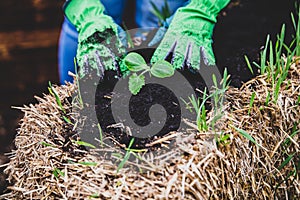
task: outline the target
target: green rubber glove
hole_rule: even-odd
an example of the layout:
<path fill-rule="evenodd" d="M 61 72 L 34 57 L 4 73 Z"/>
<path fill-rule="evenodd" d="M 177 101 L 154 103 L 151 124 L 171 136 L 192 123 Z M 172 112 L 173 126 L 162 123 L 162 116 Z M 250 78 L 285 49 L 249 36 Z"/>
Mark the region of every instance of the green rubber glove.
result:
<path fill-rule="evenodd" d="M 78 45 L 76 58 L 79 69 L 79 74 L 81 78 L 96 71 L 97 76 L 102 78 L 104 74 L 104 70 L 114 70 L 121 72 L 118 62 L 119 62 L 118 57 L 124 54 L 125 48 L 118 36 L 118 25 L 114 23 L 113 19 L 111 17 L 104 14 L 104 7 L 99 0 L 70 0 L 72 1 L 67 1 L 64 7 L 65 14 L 67 18 L 76 28 L 79 34 L 78 39 Z"/>
<path fill-rule="evenodd" d="M 165 59 L 172 54 L 172 63 L 176 69 L 180 69 L 185 66 L 191 67 L 194 69 L 199 69 L 200 65 L 200 58 L 204 60 L 205 65 L 215 65 L 215 59 L 212 47 L 212 37 L 214 26 L 217 21 L 217 14 L 228 4 L 230 0 L 192 0 L 187 6 L 179 8 L 176 12 L 168 29 L 163 39 L 154 54 L 151 60 L 152 63 Z"/>

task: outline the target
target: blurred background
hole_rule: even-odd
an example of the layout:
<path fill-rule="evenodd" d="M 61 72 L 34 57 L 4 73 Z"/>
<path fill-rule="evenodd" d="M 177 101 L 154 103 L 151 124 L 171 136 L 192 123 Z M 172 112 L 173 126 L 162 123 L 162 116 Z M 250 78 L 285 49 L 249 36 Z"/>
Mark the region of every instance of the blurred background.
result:
<path fill-rule="evenodd" d="M 22 116 L 21 112 L 10 107 L 12 106 L 20 106 L 31 103 L 35 103 L 34 96 L 40 96 L 47 91 L 48 82 L 58 83 L 57 56 L 57 47 L 61 25 L 63 18 L 62 6 L 65 0 L 1 0 L 0 5 L 0 89 L 1 93 L 0 104 L 0 165 L 7 161 L 4 152 L 9 152 L 13 147 L 13 141 L 19 121 Z M 275 40 L 276 34 L 280 32 L 282 23 L 287 23 L 287 41 L 290 40 L 293 31 L 290 18 L 290 13 L 295 11 L 295 2 L 299 2 L 299 0 L 232 0 L 230 5 L 220 14 L 219 21 L 215 27 L 214 40 L 214 48 L 218 66 L 221 70 L 227 67 L 232 76 L 232 85 L 238 87 L 244 82 L 252 77 L 244 61 L 244 54 L 248 55 L 251 60 L 258 61 L 259 52 L 264 44 L 267 34 L 271 34 L 271 39 Z M 135 27 L 133 16 L 134 16 L 134 0 L 129 0 L 124 18 L 129 29 Z M 0 171 L 0 194 L 4 187 L 2 171 Z"/>
<path fill-rule="evenodd" d="M 56 57 L 57 47 L 57 42 L 59 37 L 60 27 L 63 18 L 63 14 L 61 8 L 63 1 L 55 0 L 10 0 L 0 2 L 0 65 L 1 69 L 0 78 L 0 88 L 1 92 L 0 105 L 0 152 L 8 151 L 12 146 L 10 145 L 14 135 L 17 122 L 21 115 L 19 111 L 11 108 L 11 106 L 19 106 L 33 102 L 33 95 L 41 95 L 47 88 L 48 81 L 58 83 L 57 61 Z"/>

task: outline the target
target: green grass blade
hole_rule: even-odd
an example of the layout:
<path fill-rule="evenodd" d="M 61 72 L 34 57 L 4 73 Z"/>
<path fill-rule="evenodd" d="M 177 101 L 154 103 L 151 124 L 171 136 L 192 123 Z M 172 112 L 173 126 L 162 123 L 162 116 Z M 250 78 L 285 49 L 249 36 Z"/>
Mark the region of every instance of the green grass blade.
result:
<path fill-rule="evenodd" d="M 81 90 L 79 82 L 79 75 L 78 73 L 76 60 L 74 57 L 74 69 L 76 76 L 76 82 L 78 90 L 79 102 L 81 108 L 83 108 L 84 104 L 83 103 L 82 95 L 81 94 Z"/>
<path fill-rule="evenodd" d="M 131 152 L 130 148 L 131 148 L 134 142 L 134 138 L 133 137 L 130 141 L 130 142 L 127 149 L 126 148 L 126 152 L 125 155 L 123 159 L 120 163 L 117 168 L 117 172 L 118 174 L 119 170 L 123 168 L 125 164 L 128 160 L 130 156 Z"/>
<path fill-rule="evenodd" d="M 54 168 L 53 172 L 52 172 L 55 177 L 58 178 L 60 176 L 64 177 L 65 175 L 66 174 L 57 168 Z"/>
<path fill-rule="evenodd" d="M 282 50 L 284 42 L 285 32 L 285 24 L 283 24 L 282 27 L 281 31 L 280 36 L 277 36 L 276 52 L 276 56 L 277 66 L 278 67 L 282 66 L 280 62 L 282 60 L 281 58 L 282 54 Z"/>
<path fill-rule="evenodd" d="M 72 124 L 73 126 L 73 124 L 69 118 L 65 116 L 62 116 L 65 122 L 69 123 L 67 124 Z"/>
<path fill-rule="evenodd" d="M 292 154 L 287 157 L 284 161 L 278 168 L 279 171 L 283 169 L 292 159 L 296 153 L 296 152 Z"/>
<path fill-rule="evenodd" d="M 76 144 L 82 146 L 90 147 L 93 148 L 97 148 L 95 146 L 89 143 L 82 141 L 75 141 Z"/>
<path fill-rule="evenodd" d="M 250 71 L 253 76 L 254 74 L 253 69 L 251 65 L 247 56 L 245 55 L 244 57 L 248 68 Z"/>
<path fill-rule="evenodd" d="M 156 5 L 151 1 L 150 3 L 153 9 L 152 11 L 155 16 L 159 18 L 157 19 L 159 19 L 161 23 L 165 20 L 164 19 L 163 15 Z"/>
<path fill-rule="evenodd" d="M 244 137 L 253 143 L 257 145 L 259 145 L 257 143 L 252 136 L 248 134 L 245 130 L 240 129 L 234 126 L 232 127 L 237 131 Z"/>
<path fill-rule="evenodd" d="M 248 115 L 250 115 L 252 107 L 253 107 L 254 100 L 255 98 L 255 94 L 256 96 L 255 92 L 253 92 L 250 99 L 249 107 L 248 111 Z"/>
<path fill-rule="evenodd" d="M 267 35 L 266 43 L 265 44 L 264 49 L 261 55 L 261 64 L 260 66 L 261 74 L 265 74 L 266 69 L 267 65 L 266 67 L 267 52 L 269 44 L 270 36 L 271 35 Z"/>
<path fill-rule="evenodd" d="M 53 145 L 45 142 L 44 141 L 39 143 L 42 145 L 48 147 L 53 147 Z"/>
<path fill-rule="evenodd" d="M 97 166 L 97 163 L 95 162 L 79 162 L 79 164 L 86 166 Z"/>
<path fill-rule="evenodd" d="M 270 101 L 270 91 L 268 91 L 265 102 L 265 104 L 267 107 Z"/>
<path fill-rule="evenodd" d="M 89 198 L 89 199 L 94 198 L 100 198 L 100 195 L 95 193 L 95 194 L 90 195 Z"/>
<path fill-rule="evenodd" d="M 282 144 L 285 146 L 286 146 L 290 145 L 291 141 L 291 139 L 289 138 L 292 138 L 298 134 L 300 133 L 300 130 L 297 130 L 297 128 L 298 124 L 296 123 L 295 123 L 292 129 L 290 137 L 289 137 L 285 139 L 284 143 Z"/>
<path fill-rule="evenodd" d="M 99 135 L 100 143 L 101 147 L 103 147 L 103 134 L 102 129 L 99 123 L 97 125 L 99 131 Z"/>
<path fill-rule="evenodd" d="M 283 180 L 277 184 L 274 190 L 275 191 L 274 194 L 274 198 L 272 199 L 277 199 L 276 194 L 276 192 L 280 185 L 285 182 L 292 176 L 296 177 L 297 175 L 297 169 L 295 169 L 291 171 L 284 179 L 285 180 Z"/>
<path fill-rule="evenodd" d="M 269 48 L 269 66 L 268 68 L 270 69 L 270 73 L 269 71 L 268 74 L 269 72 L 268 77 L 271 77 L 272 82 L 272 86 L 274 87 L 276 76 L 275 78 L 274 67 L 274 59 L 273 55 L 274 57 L 273 46 L 272 41 L 270 41 L 269 46 L 270 50 Z"/>
<path fill-rule="evenodd" d="M 164 5 L 162 8 L 162 13 L 164 20 L 164 21 L 169 17 L 171 16 L 171 12 L 169 8 L 168 2 L 169 1 L 165 0 Z"/>
<path fill-rule="evenodd" d="M 49 85 L 48 89 L 50 94 L 52 94 L 55 98 L 58 105 L 63 112 L 66 113 L 65 109 L 63 107 L 60 99 L 57 92 L 56 91 L 52 86 L 51 82 L 49 80 Z"/>

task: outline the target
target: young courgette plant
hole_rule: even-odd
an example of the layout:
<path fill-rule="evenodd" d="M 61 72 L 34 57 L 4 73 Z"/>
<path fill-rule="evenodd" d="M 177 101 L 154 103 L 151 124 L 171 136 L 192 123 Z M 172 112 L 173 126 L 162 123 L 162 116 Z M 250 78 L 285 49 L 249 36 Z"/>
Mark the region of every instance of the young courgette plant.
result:
<path fill-rule="evenodd" d="M 140 54 L 133 52 L 131 53 L 130 53 L 124 58 L 124 62 L 128 69 L 132 73 L 129 78 L 129 89 L 132 94 L 135 95 L 138 93 L 145 84 L 145 78 L 144 74 L 146 73 L 150 73 L 150 77 L 151 75 L 158 78 L 163 78 L 170 77 L 174 75 L 174 68 L 171 63 L 167 62 L 168 61 L 162 60 L 158 61 L 155 63 L 150 67 L 143 58 Z"/>

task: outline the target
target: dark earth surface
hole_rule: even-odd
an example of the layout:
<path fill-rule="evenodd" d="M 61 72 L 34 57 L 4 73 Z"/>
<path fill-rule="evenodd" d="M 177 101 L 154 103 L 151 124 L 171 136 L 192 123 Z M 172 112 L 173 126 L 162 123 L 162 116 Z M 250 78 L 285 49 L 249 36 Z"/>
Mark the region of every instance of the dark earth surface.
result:
<path fill-rule="evenodd" d="M 218 20 L 214 33 L 214 49 L 217 61 L 217 64 L 221 71 L 226 67 L 231 75 L 231 84 L 237 87 L 252 77 L 244 61 L 244 55 L 248 56 L 250 60 L 258 61 L 259 53 L 265 42 L 267 34 L 271 34 L 271 38 L 274 42 L 277 33 L 279 33 L 283 22 L 287 25 L 286 29 L 287 41 L 290 41 L 293 30 L 291 23 L 290 13 L 295 11 L 295 3 L 300 1 L 288 0 L 242 0 L 235 1 L 222 12 Z M 5 163 L 6 157 L 2 155 L 13 147 L 12 142 L 15 135 L 18 122 L 22 115 L 19 111 L 11 108 L 11 106 L 21 106 L 24 104 L 34 103 L 34 95 L 41 96 L 43 92 L 47 92 L 48 81 L 58 84 L 57 61 L 57 42 L 42 46 L 35 46 L 31 48 L 21 48 L 21 45 L 16 44 L 10 51 L 11 59 L 0 59 L 0 65 L 2 69 L 0 76 L 1 97 L 0 104 L 0 164 Z M 38 4 L 43 4 L 44 0 L 25 0 L 21 1 L 17 0 L 1 1 L 0 6 L 0 33 L 4 33 L 1 37 L 2 42 L 6 40 L 5 36 L 18 31 L 25 34 L 36 30 L 39 36 L 39 31 L 52 30 L 57 31 L 54 41 L 58 41 L 59 28 L 62 21 L 63 15 L 61 9 L 62 1 L 56 1 L 47 6 L 38 6 Z M 135 27 L 132 22 L 134 5 L 129 5 L 125 17 L 131 19 L 126 23 L 129 29 Z M 2 174 L 0 180 L 0 194 L 3 188 Z"/>

